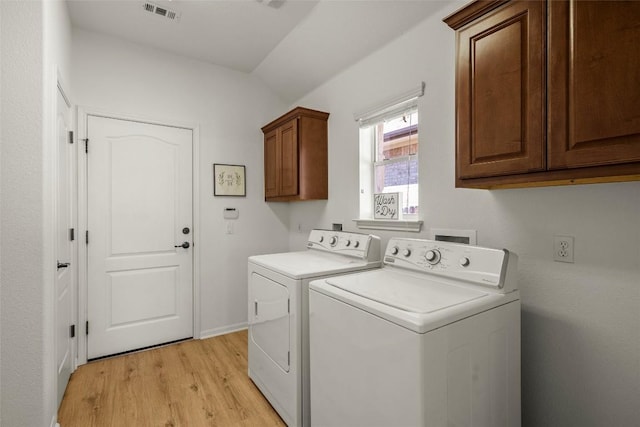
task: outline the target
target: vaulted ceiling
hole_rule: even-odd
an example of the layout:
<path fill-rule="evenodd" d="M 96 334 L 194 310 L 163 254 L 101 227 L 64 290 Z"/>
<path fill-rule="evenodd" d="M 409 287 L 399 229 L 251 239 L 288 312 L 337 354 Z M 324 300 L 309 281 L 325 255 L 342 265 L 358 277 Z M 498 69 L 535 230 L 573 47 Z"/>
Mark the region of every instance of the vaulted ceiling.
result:
<path fill-rule="evenodd" d="M 291 103 L 343 70 L 403 33 L 442 6 L 442 0 L 156 0 L 144 1 L 132 0 L 67 0 L 72 24 L 77 27 L 110 35 L 236 70 L 253 74 L 262 80 L 285 101 Z"/>

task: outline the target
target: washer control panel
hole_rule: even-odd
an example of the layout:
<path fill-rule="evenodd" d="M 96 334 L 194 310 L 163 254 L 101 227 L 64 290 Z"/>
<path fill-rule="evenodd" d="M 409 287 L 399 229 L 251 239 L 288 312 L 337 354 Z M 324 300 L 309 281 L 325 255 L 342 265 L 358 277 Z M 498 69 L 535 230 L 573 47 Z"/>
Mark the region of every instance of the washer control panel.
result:
<path fill-rule="evenodd" d="M 381 261 L 381 250 L 380 237 L 373 235 L 341 231 L 315 229 L 310 232 L 307 244 L 307 248 L 337 253 L 344 255 L 351 256 L 370 261 Z"/>
<path fill-rule="evenodd" d="M 452 279 L 465 281 L 492 287 L 498 289 L 504 289 L 507 273 L 514 271 L 517 261 L 517 256 L 510 251 L 446 242 L 417 239 L 391 238 L 388 243 L 384 257 L 384 264 L 392 266 L 417 271 L 422 273 L 439 275 Z M 515 283 L 509 283 L 510 290 L 515 289 Z"/>

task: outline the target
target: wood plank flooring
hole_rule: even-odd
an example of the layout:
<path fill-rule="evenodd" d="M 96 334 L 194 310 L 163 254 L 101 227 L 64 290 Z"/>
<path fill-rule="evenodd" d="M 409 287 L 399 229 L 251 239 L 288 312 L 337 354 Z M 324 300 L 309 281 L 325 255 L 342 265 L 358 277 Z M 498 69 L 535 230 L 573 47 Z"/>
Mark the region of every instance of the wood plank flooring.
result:
<path fill-rule="evenodd" d="M 60 407 L 58 416 L 61 427 L 129 427 L 163 426 L 167 427 L 190 426 L 286 426 L 248 377 L 247 370 L 247 330 L 238 332 L 203 340 L 192 340 L 164 347 L 93 362 L 81 366 L 73 374 Z"/>

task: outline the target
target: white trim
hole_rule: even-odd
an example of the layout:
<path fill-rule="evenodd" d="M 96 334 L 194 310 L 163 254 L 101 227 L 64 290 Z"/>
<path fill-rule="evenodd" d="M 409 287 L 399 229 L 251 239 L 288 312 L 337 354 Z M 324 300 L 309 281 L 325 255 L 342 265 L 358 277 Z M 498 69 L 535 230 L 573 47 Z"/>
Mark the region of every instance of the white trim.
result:
<path fill-rule="evenodd" d="M 222 327 L 215 328 L 203 331 L 201 333 L 200 339 L 205 339 L 227 334 L 247 329 L 249 324 L 246 322 L 239 323 L 230 325 Z"/>
<path fill-rule="evenodd" d="M 395 96 L 367 109 L 360 112 L 354 113 L 354 120 L 361 123 L 370 121 L 373 118 L 384 115 L 399 108 L 410 107 L 409 103 L 424 95 L 425 87 L 425 82 L 421 82 L 419 86 L 401 94 Z"/>
<path fill-rule="evenodd" d="M 88 116 L 95 116 L 160 125 L 188 129 L 192 131 L 192 197 L 193 235 L 194 242 L 193 249 L 193 338 L 200 338 L 202 334 L 200 330 L 201 307 L 199 303 L 200 297 L 200 244 L 201 239 L 200 226 L 200 170 L 199 166 L 200 144 L 199 124 L 184 122 L 168 119 L 162 119 L 143 117 L 138 115 L 115 113 L 92 107 L 77 107 L 77 141 L 81 141 L 87 138 L 87 124 Z M 78 325 L 77 330 L 78 344 L 78 365 L 87 364 L 87 337 L 85 327 L 88 318 L 87 265 L 87 246 L 83 243 L 83 248 L 78 248 L 78 279 L 81 284 L 78 288 Z M 78 243 L 85 241 L 84 237 L 88 226 L 87 219 L 88 200 L 87 195 L 87 155 L 84 150 L 84 144 L 78 142 L 76 146 L 78 163 L 78 210 L 77 239 Z"/>
<path fill-rule="evenodd" d="M 43 255 L 42 260 L 43 278 L 42 289 L 43 293 L 42 308 L 42 348 L 44 360 L 42 367 L 43 389 L 41 395 L 43 399 L 43 413 L 45 417 L 53 411 L 51 423 L 55 422 L 57 415 L 57 397 L 58 375 L 56 359 L 57 342 L 56 315 L 57 284 L 55 264 L 58 256 L 57 233 L 58 193 L 57 188 L 58 178 L 58 154 L 59 156 L 57 133 L 57 98 L 58 92 L 57 81 L 58 69 L 56 64 L 52 64 L 50 69 L 45 65 L 42 83 L 43 99 L 42 122 L 42 175 L 41 179 L 42 191 L 42 243 Z"/>
<path fill-rule="evenodd" d="M 359 229 L 365 229 L 387 230 L 394 231 L 420 232 L 423 222 L 422 220 L 386 220 L 364 219 L 353 219 Z"/>
<path fill-rule="evenodd" d="M 192 150 L 192 174 L 193 178 L 192 185 L 192 210 L 193 222 L 192 227 L 193 237 L 193 248 L 194 252 L 193 257 L 193 338 L 200 338 L 202 334 L 201 327 L 200 284 L 200 263 L 202 235 L 200 227 L 200 174 L 199 170 L 200 148 L 200 138 L 199 125 L 193 125 L 192 130 L 193 143 Z"/>
<path fill-rule="evenodd" d="M 84 145 L 80 142 L 87 137 L 87 132 L 86 125 L 88 113 L 81 107 L 76 107 L 76 128 L 77 134 L 76 138 L 77 180 L 77 191 L 78 205 L 77 228 L 76 234 L 78 243 L 78 258 L 77 262 L 78 268 L 78 322 L 76 330 L 77 342 L 77 357 L 76 362 L 78 366 L 87 363 L 87 337 L 85 327 L 87 319 L 87 248 L 84 242 L 85 231 L 87 230 L 87 158 L 84 152 Z"/>

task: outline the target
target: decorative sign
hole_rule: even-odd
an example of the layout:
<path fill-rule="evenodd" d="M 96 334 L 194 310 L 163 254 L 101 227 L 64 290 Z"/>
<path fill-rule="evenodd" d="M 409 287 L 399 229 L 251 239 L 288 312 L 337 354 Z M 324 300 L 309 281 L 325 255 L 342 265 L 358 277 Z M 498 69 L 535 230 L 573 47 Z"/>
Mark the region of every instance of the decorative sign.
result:
<path fill-rule="evenodd" d="M 380 193 L 374 194 L 374 219 L 391 219 L 395 220 L 400 219 L 401 215 L 400 202 L 403 193 L 397 192 L 395 193 Z"/>
<path fill-rule="evenodd" d="M 246 196 L 245 165 L 213 164 L 214 186 L 214 196 Z"/>

